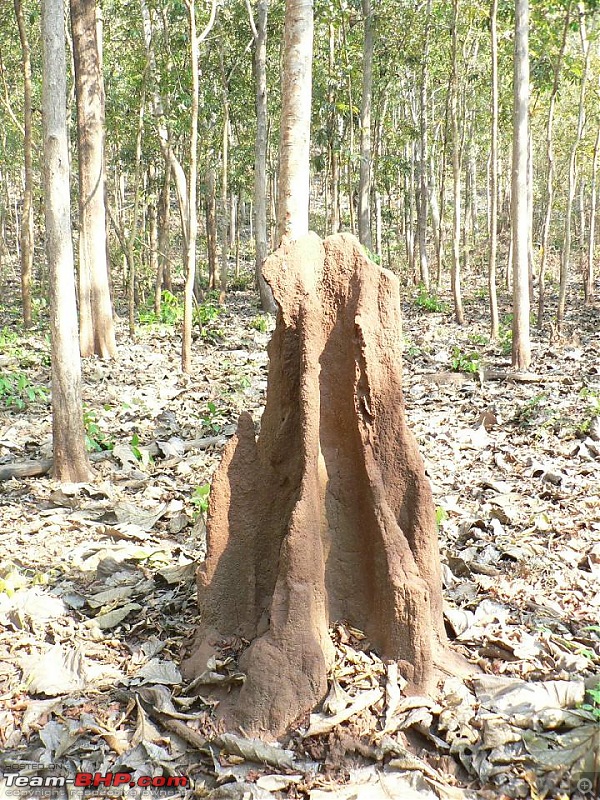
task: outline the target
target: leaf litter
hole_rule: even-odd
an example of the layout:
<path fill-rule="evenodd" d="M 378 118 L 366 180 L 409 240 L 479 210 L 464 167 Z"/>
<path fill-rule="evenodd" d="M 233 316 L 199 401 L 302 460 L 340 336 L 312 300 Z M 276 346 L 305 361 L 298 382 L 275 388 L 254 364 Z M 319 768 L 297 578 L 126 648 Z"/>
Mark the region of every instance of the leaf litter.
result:
<path fill-rule="evenodd" d="M 0 482 L 0 513 L 4 559 L 0 569 L 0 769 L 5 773 L 44 775 L 126 771 L 134 775 L 188 775 L 194 788 L 176 790 L 171 797 L 258 798 L 420 798 L 587 797 L 582 779 L 597 780 L 600 769 L 600 696 L 594 693 L 600 681 L 600 399 L 600 332 L 591 311 L 578 312 L 577 336 L 557 343 L 535 342 L 533 374 L 512 378 L 502 347 L 486 342 L 477 375 L 453 371 L 452 356 L 486 340 L 482 308 L 471 306 L 472 325 L 460 330 L 441 314 L 419 315 L 405 302 L 405 397 L 408 416 L 423 455 L 437 507 L 449 640 L 479 670 L 473 679 L 446 678 L 432 697 L 408 697 L 395 663 L 383 663 L 360 632 L 339 621 L 330 631 L 337 653 L 326 700 L 280 747 L 218 728 L 202 688 L 244 681 L 233 654 L 211 660 L 195 684 L 184 686 L 178 667 L 193 635 L 195 620 L 195 565 L 205 554 L 205 496 L 223 444 L 234 430 L 238 412 L 248 409 L 259 422 L 266 384 L 268 334 L 251 328 L 253 298 L 240 292 L 230 299 L 219 343 L 195 341 L 193 378 L 179 372 L 177 338 L 172 330 L 139 328 L 135 344 L 122 340 L 118 362 L 84 362 L 84 403 L 94 413 L 98 448 L 94 484 L 58 487 L 48 476 Z M 48 406 L 34 404 L 21 412 L 5 416 L 0 425 L 0 464 L 51 455 Z M 85 792 L 85 797 L 156 797 L 158 791 L 127 788 Z M 30 334 L 23 346 L 43 348 Z M 80 797 L 72 787 L 54 796 Z"/>

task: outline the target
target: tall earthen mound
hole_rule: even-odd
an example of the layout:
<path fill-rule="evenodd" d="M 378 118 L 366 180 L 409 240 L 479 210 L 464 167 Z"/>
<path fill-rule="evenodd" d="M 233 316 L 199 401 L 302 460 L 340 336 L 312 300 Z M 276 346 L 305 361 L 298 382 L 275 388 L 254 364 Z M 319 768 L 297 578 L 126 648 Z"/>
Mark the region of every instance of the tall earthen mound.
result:
<path fill-rule="evenodd" d="M 188 662 L 188 673 L 206 669 L 201 654 L 221 637 L 238 636 L 251 642 L 239 660 L 247 681 L 222 707 L 228 722 L 256 734 L 278 735 L 325 696 L 332 649 L 327 626 L 342 619 L 363 630 L 381 655 L 396 660 L 414 688 L 426 688 L 431 679 L 434 653 L 443 639 L 440 568 L 433 501 L 415 441 L 406 426 L 401 385 L 401 326 L 398 279 L 366 258 L 356 238 L 339 234 L 322 241 L 313 234 L 290 246 L 284 246 L 266 261 L 264 275 L 280 308 L 276 328 L 269 346 L 270 363 L 266 407 L 257 439 L 250 416 L 242 414 L 235 437 L 229 442 L 211 488 L 207 559 L 197 571 L 201 645 Z"/>

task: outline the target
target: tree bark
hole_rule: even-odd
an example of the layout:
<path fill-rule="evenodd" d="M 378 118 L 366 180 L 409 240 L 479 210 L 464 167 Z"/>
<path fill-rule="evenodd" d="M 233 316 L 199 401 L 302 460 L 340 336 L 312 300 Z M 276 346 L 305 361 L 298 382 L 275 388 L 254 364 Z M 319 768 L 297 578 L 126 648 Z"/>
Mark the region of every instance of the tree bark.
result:
<path fill-rule="evenodd" d="M 593 157 L 590 196 L 590 220 L 588 240 L 587 267 L 584 274 L 584 293 L 586 306 L 592 303 L 594 295 L 594 280 L 596 225 L 597 199 L 597 184 L 598 166 L 600 155 L 600 126 L 596 135 Z"/>
<path fill-rule="evenodd" d="M 255 77 L 255 97 L 257 125 L 255 148 L 254 213 L 255 257 L 255 275 L 260 297 L 261 306 L 264 311 L 275 313 L 276 307 L 270 288 L 262 276 L 262 268 L 268 253 L 267 210 L 267 174 L 268 114 L 267 77 L 266 69 L 267 59 L 267 28 L 269 0 L 258 0 L 255 31 L 254 69 Z M 252 20 L 252 12 L 250 6 L 249 10 Z"/>
<path fill-rule="evenodd" d="M 460 245 L 461 235 L 461 175 L 462 147 L 459 129 L 458 88 L 458 29 L 460 14 L 460 0 L 453 0 L 452 51 L 452 86 L 450 106 L 451 125 L 453 140 L 453 153 L 452 166 L 454 203 L 453 216 L 452 260 L 451 283 L 455 313 L 456 324 L 463 325 L 465 320 L 462 300 L 461 283 Z"/>
<path fill-rule="evenodd" d="M 280 142 L 279 153 L 279 177 L 277 215 L 277 236 L 279 243 L 285 238 L 294 240 L 307 233 L 309 225 L 310 149 L 310 131 L 312 84 L 313 16 L 313 0 L 286 0 L 285 12 L 282 79 L 281 91 L 282 97 Z"/>
<path fill-rule="evenodd" d="M 46 230 L 46 249 L 50 272 L 50 317 L 52 360 L 52 414 L 54 475 L 57 480 L 65 482 L 86 482 L 92 477 L 85 446 L 81 391 L 81 373 L 70 215 L 69 161 L 66 107 L 66 71 L 64 14 L 62 0 L 44 0 L 42 7 L 43 87 L 42 99 L 44 140 L 44 183 Z"/>
<path fill-rule="evenodd" d="M 360 119 L 360 162 L 358 204 L 358 226 L 359 240 L 369 251 L 373 250 L 371 219 L 372 154 L 371 133 L 372 87 L 374 42 L 373 23 L 373 13 L 371 0 L 362 0 L 362 9 L 364 21 L 364 35 L 362 69 L 362 89 Z"/>
<path fill-rule="evenodd" d="M 553 208 L 554 186 L 554 156 L 553 133 L 554 114 L 559 85 L 560 71 L 565 51 L 570 20 L 571 2 L 567 6 L 560 50 L 553 70 L 554 74 L 553 83 L 550 97 L 546 127 L 546 204 L 542 229 L 540 262 L 539 266 L 537 327 L 542 328 L 545 306 L 545 277 L 551 221 Z"/>
<path fill-rule="evenodd" d="M 23 211 L 20 242 L 21 246 L 21 290 L 23 322 L 25 328 L 29 328 L 32 323 L 32 281 L 34 246 L 33 187 L 32 144 L 32 77 L 30 49 L 21 0 L 14 0 L 14 6 L 18 27 L 21 46 L 21 61 L 24 85 L 23 106 L 24 134 L 23 140 L 24 154 L 24 178 Z"/>
<path fill-rule="evenodd" d="M 80 343 L 82 356 L 97 355 L 104 359 L 115 358 L 117 353 L 108 275 L 106 244 L 105 178 L 104 163 L 104 90 L 97 33 L 96 0 L 70 0 L 76 90 L 79 169 L 79 298 Z"/>
<path fill-rule="evenodd" d="M 579 24 L 582 50 L 584 62 L 580 88 L 578 120 L 575 138 L 571 150 L 569 164 L 567 199 L 565 214 L 565 229 L 560 271 L 560 277 L 559 296 L 557 314 L 557 325 L 558 333 L 562 332 L 565 314 L 571 253 L 571 236 L 572 214 L 576 188 L 577 153 L 583 134 L 585 119 L 585 99 L 587 82 L 589 71 L 591 50 L 588 39 L 585 18 L 585 9 L 583 3 L 579 3 Z"/>
<path fill-rule="evenodd" d="M 514 78 L 513 146 L 511 210 L 512 222 L 513 288 L 512 365 L 518 370 L 527 370 L 531 361 L 529 318 L 530 309 L 529 292 L 529 231 L 530 221 L 528 197 L 529 102 L 529 51 L 528 44 L 529 22 L 529 7 L 528 0 L 516 0 L 515 7 Z"/>
<path fill-rule="evenodd" d="M 430 288 L 429 264 L 427 250 L 427 228 L 428 206 L 427 178 L 428 162 L 428 79 L 430 39 L 430 29 L 432 0 L 427 0 L 423 55 L 421 61 L 421 77 L 419 91 L 419 119 L 420 141 L 419 166 L 419 200 L 417 212 L 417 220 L 419 251 L 420 279 L 428 292 Z"/>
<path fill-rule="evenodd" d="M 499 319 L 496 282 L 498 227 L 498 126 L 499 104 L 498 71 L 498 51 L 497 18 L 498 0 L 492 0 L 490 12 L 491 60 L 491 136 L 489 201 L 490 215 L 490 241 L 488 271 L 488 282 L 490 313 L 490 339 L 497 340 L 499 332 Z"/>

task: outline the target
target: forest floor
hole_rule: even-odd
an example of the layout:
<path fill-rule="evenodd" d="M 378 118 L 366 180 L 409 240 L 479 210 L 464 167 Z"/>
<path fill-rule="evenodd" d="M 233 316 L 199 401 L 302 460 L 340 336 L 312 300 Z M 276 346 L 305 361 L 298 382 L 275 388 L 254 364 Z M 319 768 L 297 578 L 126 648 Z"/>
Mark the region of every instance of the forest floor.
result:
<path fill-rule="evenodd" d="M 274 321 L 259 315 L 253 293 L 232 293 L 222 314 L 206 304 L 204 334 L 195 338 L 192 376 L 180 374 L 178 332 L 172 325 L 140 324 L 133 343 L 119 324 L 119 362 L 85 361 L 83 390 L 87 432 L 97 478 L 88 485 L 60 486 L 49 477 L 15 478 L 0 483 L 0 772 L 0 797 L 271 798 L 405 798 L 599 797 L 600 760 L 600 311 L 579 305 L 568 316 L 569 335 L 557 342 L 533 330 L 533 362 L 528 381 L 510 377 L 510 320 L 505 315 L 499 343 L 488 341 L 486 298 L 475 290 L 466 301 L 468 324 L 458 328 L 446 307 L 404 288 L 405 405 L 432 483 L 439 527 L 449 639 L 480 671 L 473 679 L 447 678 L 433 697 L 402 698 L 392 672 L 342 620 L 332 631 L 338 654 L 329 706 L 339 713 L 311 718 L 312 736 L 303 725 L 280 749 L 216 731 L 200 690 L 183 682 L 179 666 L 193 635 L 195 620 L 195 564 L 204 555 L 207 491 L 223 445 L 244 409 L 259 423 L 266 386 L 268 337 Z M 0 468 L 18 460 L 50 457 L 49 346 L 45 328 L 22 335 L 13 310 L 0 316 Z M 25 787 L 21 778 L 113 772 L 134 776 L 189 776 L 194 788 L 107 789 Z M 228 664 L 215 663 L 205 681 L 228 681 Z"/>

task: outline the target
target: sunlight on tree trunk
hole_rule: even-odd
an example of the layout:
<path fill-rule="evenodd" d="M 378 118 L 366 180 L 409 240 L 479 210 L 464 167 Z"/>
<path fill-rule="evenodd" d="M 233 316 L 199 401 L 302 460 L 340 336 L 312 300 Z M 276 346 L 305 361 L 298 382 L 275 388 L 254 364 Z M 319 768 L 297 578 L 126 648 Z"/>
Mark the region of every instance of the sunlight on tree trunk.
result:
<path fill-rule="evenodd" d="M 84 482 L 92 478 L 85 446 L 81 391 L 81 374 L 70 216 L 69 164 L 66 107 L 66 73 L 64 17 L 62 0 L 44 0 L 42 8 L 43 64 L 44 187 L 46 227 L 46 248 L 50 272 L 50 316 L 52 359 L 52 422 L 54 463 L 53 467 L 55 479 L 64 482 Z"/>
<path fill-rule="evenodd" d="M 106 256 L 106 228 L 104 150 L 104 90 L 97 33 L 96 0 L 70 0 L 76 90 L 79 173 L 79 293 L 80 343 L 82 356 L 97 355 L 102 358 L 114 358 L 117 352 L 108 277 L 108 266 Z"/>
<path fill-rule="evenodd" d="M 24 184 L 21 235 L 21 288 L 23 323 L 25 328 L 29 328 L 32 324 L 32 291 L 31 287 L 34 250 L 33 185 L 32 132 L 32 77 L 30 49 L 21 0 L 14 0 L 14 5 L 21 45 L 21 57 L 24 87 L 23 102 L 24 136 L 23 146 L 24 150 Z"/>
<path fill-rule="evenodd" d="M 491 54 L 491 81 L 492 85 L 491 98 L 491 111 L 492 123 L 491 130 L 490 183 L 489 187 L 490 199 L 490 240 L 488 278 L 488 283 L 490 310 L 490 336 L 492 340 L 497 340 L 499 331 L 499 321 L 496 282 L 497 251 L 498 199 L 498 87 L 498 55 L 497 14 L 498 0 L 492 0 L 490 14 Z"/>
<path fill-rule="evenodd" d="M 595 251 L 596 225 L 597 199 L 597 181 L 598 165 L 600 153 L 600 128 L 598 128 L 594 148 L 590 196 L 590 221 L 588 241 L 587 266 L 584 275 L 584 287 L 585 301 L 586 305 L 591 304 L 594 296 L 594 273 Z"/>
<path fill-rule="evenodd" d="M 513 317 L 512 366 L 518 370 L 527 370 L 531 360 L 529 315 L 530 311 L 529 288 L 529 229 L 530 219 L 528 201 L 529 92 L 529 55 L 528 48 L 529 14 L 528 0 L 515 0 L 514 89 L 512 189 L 511 201 L 513 268 Z"/>
<path fill-rule="evenodd" d="M 360 118 L 360 166 L 358 200 L 358 220 L 359 240 L 369 250 L 373 250 L 371 218 L 371 205 L 370 201 L 372 181 L 371 115 L 374 38 L 371 0 L 362 0 L 362 9 L 364 21 L 364 30 L 361 109 Z"/>
<path fill-rule="evenodd" d="M 310 133 L 312 82 L 313 18 L 313 0 L 286 0 L 281 87 L 282 99 L 279 156 L 279 177 L 277 215 L 277 239 L 281 242 L 284 238 L 295 240 L 308 232 L 309 222 L 310 154 Z"/>

